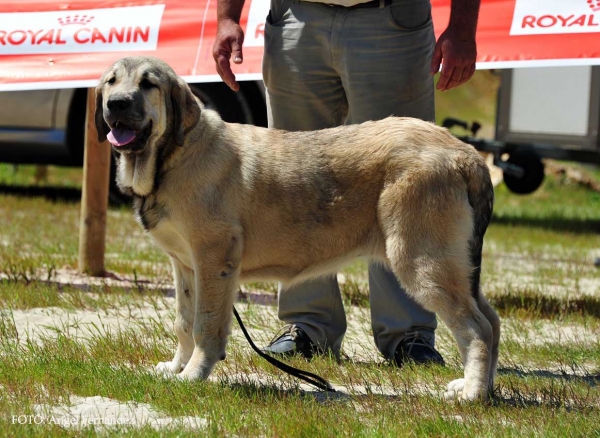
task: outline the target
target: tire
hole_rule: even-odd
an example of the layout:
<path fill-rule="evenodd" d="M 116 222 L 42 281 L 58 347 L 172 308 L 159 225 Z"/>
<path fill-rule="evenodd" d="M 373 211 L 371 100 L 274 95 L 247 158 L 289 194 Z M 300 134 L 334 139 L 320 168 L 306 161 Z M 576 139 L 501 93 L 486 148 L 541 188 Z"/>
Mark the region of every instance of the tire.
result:
<path fill-rule="evenodd" d="M 68 161 L 62 164 L 69 165 L 74 165 L 81 166 L 83 162 L 85 137 L 87 89 L 76 89 L 69 107 L 68 118 L 66 130 L 66 145 L 69 156 Z"/>
<path fill-rule="evenodd" d="M 234 92 L 228 86 L 223 83 L 202 83 L 200 84 L 190 84 L 191 91 L 204 103 L 207 108 L 216 110 L 224 121 L 231 123 L 254 124 L 254 119 L 251 108 L 243 92 Z"/>
<path fill-rule="evenodd" d="M 268 123 L 266 99 L 264 86 L 261 81 L 244 81 L 240 83 L 240 92 L 242 92 L 251 109 L 253 118 L 253 125 L 261 127 L 267 127 Z"/>
<path fill-rule="evenodd" d="M 523 169 L 524 173 L 521 178 L 504 171 L 504 181 L 506 185 L 513 193 L 521 195 L 531 194 L 539 188 L 543 182 L 545 174 L 544 166 L 539 156 L 533 151 L 513 151 L 509 156 L 507 163 L 517 166 Z"/>

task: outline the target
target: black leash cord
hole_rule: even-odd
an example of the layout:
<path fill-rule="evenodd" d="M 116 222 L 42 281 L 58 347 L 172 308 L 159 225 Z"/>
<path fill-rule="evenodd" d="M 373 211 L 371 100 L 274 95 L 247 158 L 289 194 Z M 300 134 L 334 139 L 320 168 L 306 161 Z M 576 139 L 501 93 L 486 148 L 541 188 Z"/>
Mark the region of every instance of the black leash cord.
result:
<path fill-rule="evenodd" d="M 263 352 L 256 346 L 250 337 L 235 307 L 233 307 L 234 314 L 243 333 L 254 351 L 274 366 L 287 373 L 293 376 L 303 380 L 319 389 L 331 392 L 336 392 L 329 382 L 318 375 L 290 366 Z"/>

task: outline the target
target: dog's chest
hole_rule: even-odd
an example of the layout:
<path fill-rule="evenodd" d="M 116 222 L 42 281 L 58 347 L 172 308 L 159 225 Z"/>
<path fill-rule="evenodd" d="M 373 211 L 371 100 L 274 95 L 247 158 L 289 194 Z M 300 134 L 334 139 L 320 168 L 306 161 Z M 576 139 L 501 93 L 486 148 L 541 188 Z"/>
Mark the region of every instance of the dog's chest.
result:
<path fill-rule="evenodd" d="M 163 204 L 158 201 L 155 196 L 150 195 L 146 197 L 135 197 L 133 205 L 134 207 L 136 220 L 143 227 L 145 231 L 150 231 L 156 227 L 161 221 L 168 217 L 167 211 Z"/>
<path fill-rule="evenodd" d="M 180 232 L 180 230 L 170 218 L 164 218 L 151 229 L 149 233 L 156 244 L 159 247 L 168 254 L 190 269 L 192 269 L 191 249 L 188 240 L 185 239 Z"/>
<path fill-rule="evenodd" d="M 186 266 L 191 267 L 191 260 L 188 242 L 182 237 L 178 227 L 169 216 L 167 208 L 162 204 L 153 196 L 149 196 L 144 198 L 138 197 L 134 198 L 134 207 L 136 219 L 141 226 L 150 234 L 156 245 L 171 256 L 177 259 Z"/>

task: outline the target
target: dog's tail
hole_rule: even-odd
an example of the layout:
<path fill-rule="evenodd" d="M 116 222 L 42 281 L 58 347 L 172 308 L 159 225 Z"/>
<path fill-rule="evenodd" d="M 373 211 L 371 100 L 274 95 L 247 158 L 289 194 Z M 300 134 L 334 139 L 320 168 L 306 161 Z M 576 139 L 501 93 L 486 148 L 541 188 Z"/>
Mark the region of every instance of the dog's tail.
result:
<path fill-rule="evenodd" d="M 483 160 L 477 160 L 472 165 L 468 167 L 465 177 L 467 183 L 468 199 L 473 211 L 473 234 L 469 243 L 471 260 L 473 271 L 471 275 L 471 292 L 473 297 L 478 302 L 480 291 L 480 283 L 483 243 L 483 238 L 490 222 L 492 217 L 494 198 L 494 188 L 491 179 L 489 169 Z"/>

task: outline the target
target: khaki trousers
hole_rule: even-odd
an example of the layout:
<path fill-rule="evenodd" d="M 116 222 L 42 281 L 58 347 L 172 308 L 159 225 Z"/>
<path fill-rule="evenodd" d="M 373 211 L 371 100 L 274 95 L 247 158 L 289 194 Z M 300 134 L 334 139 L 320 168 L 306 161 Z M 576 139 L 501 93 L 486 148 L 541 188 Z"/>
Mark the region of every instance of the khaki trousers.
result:
<path fill-rule="evenodd" d="M 430 64 L 435 42 L 429 0 L 393 0 L 393 4 L 378 8 L 349 8 L 292 0 L 272 0 L 270 13 L 266 23 L 263 73 L 267 96 L 269 127 L 290 130 L 313 130 L 379 119 L 392 115 L 434 120 L 434 95 Z M 370 302 L 373 333 L 377 347 L 384 356 L 391 359 L 398 344 L 409 332 L 417 330 L 433 344 L 436 319 L 434 314 L 423 309 L 407 295 L 389 269 L 372 263 L 369 267 Z M 279 293 L 279 319 L 300 326 L 315 343 L 338 354 L 346 328 L 346 319 L 337 279 L 333 276 L 304 283 Z"/>

